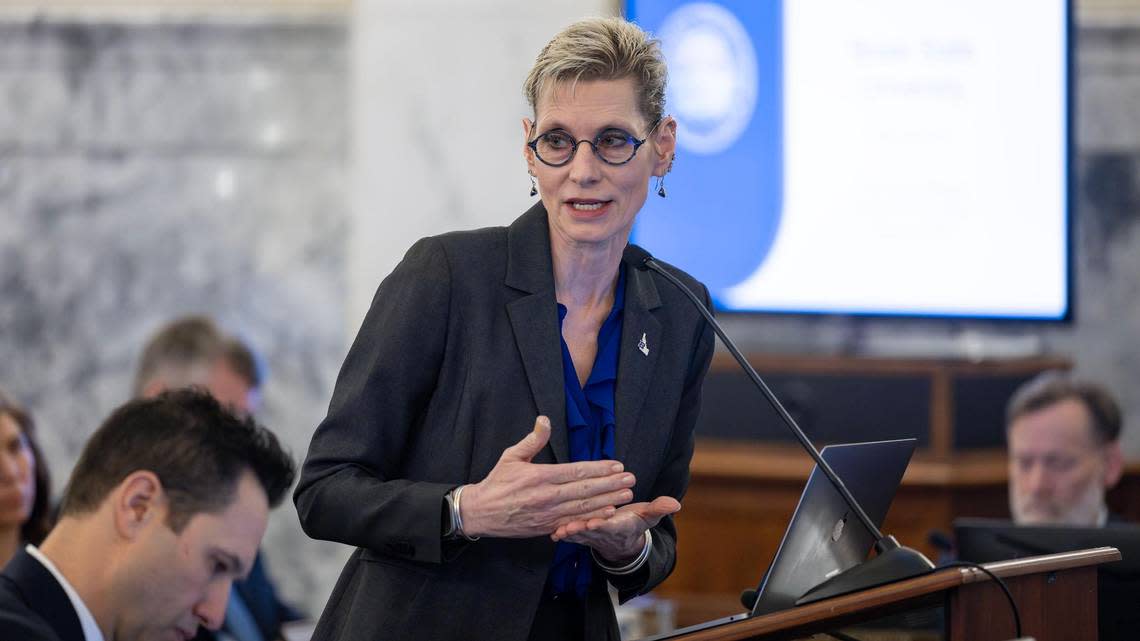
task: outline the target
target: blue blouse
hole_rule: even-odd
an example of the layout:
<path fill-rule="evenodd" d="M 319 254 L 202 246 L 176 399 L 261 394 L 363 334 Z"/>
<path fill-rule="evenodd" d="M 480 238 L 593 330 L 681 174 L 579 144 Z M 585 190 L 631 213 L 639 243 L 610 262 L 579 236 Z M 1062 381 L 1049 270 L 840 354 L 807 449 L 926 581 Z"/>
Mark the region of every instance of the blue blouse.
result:
<path fill-rule="evenodd" d="M 615 390 L 625 293 L 625 265 L 621 264 L 612 309 L 600 328 L 597 340 L 598 348 L 592 370 L 584 388 L 580 386 L 578 376 L 565 340 L 561 341 L 570 458 L 572 462 L 610 459 L 614 458 Z M 582 545 L 561 541 L 556 544 L 555 554 L 548 580 L 552 594 L 559 595 L 573 592 L 584 598 L 591 580 L 592 562 L 588 547 Z M 558 303 L 560 330 L 567 313 L 566 307 Z"/>

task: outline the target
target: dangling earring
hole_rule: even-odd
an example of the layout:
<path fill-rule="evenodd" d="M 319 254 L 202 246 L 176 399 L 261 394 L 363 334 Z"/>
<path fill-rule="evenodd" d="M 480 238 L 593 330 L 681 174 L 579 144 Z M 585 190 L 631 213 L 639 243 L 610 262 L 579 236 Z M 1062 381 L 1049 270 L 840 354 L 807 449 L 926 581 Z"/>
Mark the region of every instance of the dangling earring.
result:
<path fill-rule="evenodd" d="M 534 176 L 530 175 L 531 184 L 531 188 L 529 194 L 532 197 L 536 196 L 538 192 Z"/>
<path fill-rule="evenodd" d="M 656 194 L 662 198 L 666 198 L 666 191 L 664 185 L 665 176 L 671 171 L 675 157 L 675 153 L 671 155 L 669 163 L 663 174 L 657 178 L 657 183 Z"/>

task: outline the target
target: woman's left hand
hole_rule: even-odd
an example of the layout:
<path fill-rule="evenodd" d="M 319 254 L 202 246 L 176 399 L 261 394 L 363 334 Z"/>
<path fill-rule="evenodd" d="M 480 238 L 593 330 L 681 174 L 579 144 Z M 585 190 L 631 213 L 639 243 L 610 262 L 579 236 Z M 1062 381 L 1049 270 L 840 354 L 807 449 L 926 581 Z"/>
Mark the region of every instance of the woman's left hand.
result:
<path fill-rule="evenodd" d="M 644 534 L 646 530 L 655 526 L 663 518 L 680 510 L 681 504 L 673 497 L 661 496 L 650 502 L 633 503 L 619 507 L 613 516 L 605 519 L 596 518 L 585 521 L 574 521 L 560 526 L 550 537 L 555 541 L 565 541 L 589 546 L 604 560 L 618 566 L 630 561 L 640 554 L 645 544 Z"/>

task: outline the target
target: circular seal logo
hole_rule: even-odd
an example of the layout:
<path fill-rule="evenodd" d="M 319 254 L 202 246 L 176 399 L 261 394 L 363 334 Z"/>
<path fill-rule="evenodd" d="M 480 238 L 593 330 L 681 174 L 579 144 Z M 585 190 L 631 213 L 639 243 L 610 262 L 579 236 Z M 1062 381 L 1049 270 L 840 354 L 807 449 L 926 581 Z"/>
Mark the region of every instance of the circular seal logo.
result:
<path fill-rule="evenodd" d="M 752 42 L 746 30 L 733 13 L 719 5 L 708 3 L 692 3 L 680 7 L 667 16 L 659 33 L 669 70 L 670 79 L 667 95 L 667 101 L 678 123 L 678 144 L 687 150 L 700 154 L 714 154 L 725 150 L 735 142 L 751 120 L 757 102 L 757 59 Z"/>

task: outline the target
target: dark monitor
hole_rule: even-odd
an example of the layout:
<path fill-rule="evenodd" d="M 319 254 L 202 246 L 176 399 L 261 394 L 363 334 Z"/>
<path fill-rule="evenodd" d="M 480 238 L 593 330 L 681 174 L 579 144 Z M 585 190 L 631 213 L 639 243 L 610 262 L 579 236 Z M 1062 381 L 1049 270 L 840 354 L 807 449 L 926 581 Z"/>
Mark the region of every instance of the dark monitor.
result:
<path fill-rule="evenodd" d="M 1140 591 L 1140 526 L 1128 524 L 1113 524 L 1098 528 L 1055 526 L 1018 526 L 1006 520 L 963 518 L 954 521 L 954 532 L 959 560 L 982 563 L 1101 547 L 1115 547 L 1121 552 L 1122 560 L 1098 567 L 1098 626 L 1100 641 L 1134 640 L 1140 627 Z"/>

